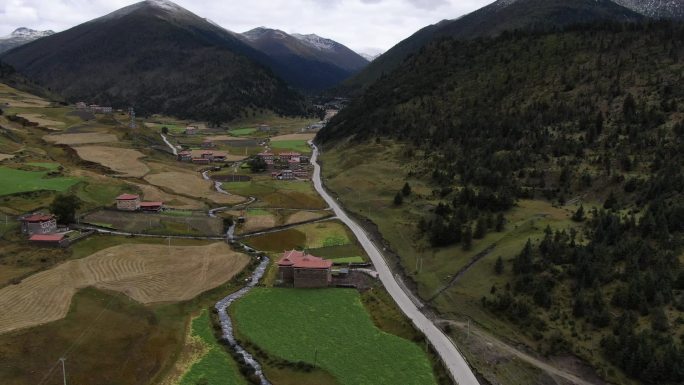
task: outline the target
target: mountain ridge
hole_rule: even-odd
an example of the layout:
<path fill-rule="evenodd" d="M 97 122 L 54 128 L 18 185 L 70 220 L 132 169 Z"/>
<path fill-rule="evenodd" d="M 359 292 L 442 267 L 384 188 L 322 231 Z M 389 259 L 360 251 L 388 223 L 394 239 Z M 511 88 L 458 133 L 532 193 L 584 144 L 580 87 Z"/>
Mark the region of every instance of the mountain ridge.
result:
<path fill-rule="evenodd" d="M 181 117 L 210 120 L 216 123 L 233 119 L 252 109 L 269 109 L 282 114 L 297 115 L 306 114 L 305 100 L 268 69 L 269 58 L 229 32 L 168 1 L 147 0 L 118 10 L 59 33 L 26 44 L 2 55 L 2 59 L 22 73 L 65 96 L 70 101 L 86 100 L 120 107 L 134 106 L 142 113 L 163 113 Z"/>

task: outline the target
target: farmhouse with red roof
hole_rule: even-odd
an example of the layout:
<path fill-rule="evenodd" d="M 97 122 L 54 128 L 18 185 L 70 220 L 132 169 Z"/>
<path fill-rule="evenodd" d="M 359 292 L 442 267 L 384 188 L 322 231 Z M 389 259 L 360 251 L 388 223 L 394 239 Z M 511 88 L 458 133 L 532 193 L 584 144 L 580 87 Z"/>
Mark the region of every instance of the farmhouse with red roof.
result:
<path fill-rule="evenodd" d="M 327 260 L 299 251 L 293 250 L 284 253 L 282 258 L 278 263 L 278 272 L 280 281 L 285 285 L 290 285 L 297 288 L 320 288 L 329 286 L 332 280 L 331 268 L 333 264 L 332 261 Z"/>
<path fill-rule="evenodd" d="M 140 207 L 140 199 L 139 195 L 129 194 L 122 194 L 116 198 L 117 205 L 117 209 L 123 211 L 137 211 Z"/>
<path fill-rule="evenodd" d="M 43 234 L 54 234 L 57 230 L 57 221 L 55 215 L 50 214 L 35 213 L 21 218 L 22 226 L 22 233 L 30 236 L 36 234 L 42 235 Z"/>
<path fill-rule="evenodd" d="M 65 239 L 65 234 L 36 234 L 29 237 L 29 241 L 37 245 L 44 246 L 59 247 Z"/>
<path fill-rule="evenodd" d="M 157 212 L 161 211 L 163 208 L 164 202 L 154 201 L 156 202 L 145 202 L 141 200 L 139 195 L 131 194 L 123 194 L 116 198 L 117 209 L 121 211 L 134 211 Z"/>

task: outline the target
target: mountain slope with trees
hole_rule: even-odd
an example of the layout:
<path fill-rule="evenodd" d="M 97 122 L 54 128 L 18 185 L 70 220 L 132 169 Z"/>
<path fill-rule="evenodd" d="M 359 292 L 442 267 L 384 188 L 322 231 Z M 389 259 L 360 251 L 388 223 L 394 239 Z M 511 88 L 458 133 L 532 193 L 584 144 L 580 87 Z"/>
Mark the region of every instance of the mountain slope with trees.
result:
<path fill-rule="evenodd" d="M 37 40 L 6 53 L 2 59 L 24 74 L 72 102 L 83 100 L 122 109 L 133 105 L 140 114 L 161 113 L 186 118 L 210 120 L 215 123 L 228 121 L 250 110 L 267 109 L 283 114 L 300 115 L 307 113 L 304 100 L 266 67 L 268 57 L 248 46 L 231 33 L 170 2 L 164 1 L 144 1 L 60 33 Z"/>
<path fill-rule="evenodd" d="M 671 22 L 650 22 L 642 24 L 588 24 L 572 27 L 563 32 L 506 32 L 497 38 L 463 41 L 444 39 L 431 44 L 374 85 L 332 120 L 316 139 L 328 149 L 350 142 L 356 145 L 381 138 L 402 142 L 406 153 L 426 154 L 411 161 L 412 177 L 424 175 L 442 202 L 424 216 L 415 229 L 434 249 L 456 244 L 468 249 L 473 239 L 493 230 L 518 199 L 546 200 L 562 206 L 570 199 L 587 201 L 573 216 L 583 230 L 547 229 L 540 242 L 529 243 L 504 267 L 515 274 L 505 289 L 492 287 L 491 295 L 482 298 L 482 306 L 494 316 L 511 321 L 533 338 L 543 339 L 560 350 L 572 350 L 570 335 L 600 340 L 604 359 L 643 383 L 663 384 L 684 382 L 684 213 L 684 89 L 678 86 L 684 79 L 684 25 Z M 566 320 L 555 324 L 558 330 L 549 330 L 549 320 Z"/>
<path fill-rule="evenodd" d="M 436 39 L 448 37 L 460 39 L 469 39 L 488 36 L 495 36 L 505 31 L 520 29 L 554 29 L 578 23 L 592 22 L 597 20 L 628 21 L 635 21 L 645 18 L 641 14 L 617 4 L 610 0 L 499 0 L 476 11 L 454 20 L 444 20 L 438 24 L 427 26 L 395 46 L 375 60 L 363 71 L 346 82 L 345 86 L 352 90 L 367 86 L 384 74 L 388 74 L 400 65 L 405 58 L 416 53 L 427 44 Z"/>

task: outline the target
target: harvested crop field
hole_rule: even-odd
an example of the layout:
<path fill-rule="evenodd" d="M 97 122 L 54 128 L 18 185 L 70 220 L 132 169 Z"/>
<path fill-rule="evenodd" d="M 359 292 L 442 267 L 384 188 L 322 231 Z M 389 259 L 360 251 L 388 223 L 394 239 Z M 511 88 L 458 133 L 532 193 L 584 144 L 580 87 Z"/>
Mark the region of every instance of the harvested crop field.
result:
<path fill-rule="evenodd" d="M 178 194 L 198 198 L 203 198 L 219 204 L 237 204 L 245 201 L 244 197 L 236 195 L 226 195 L 213 190 L 213 182 L 205 180 L 197 173 L 179 172 L 173 171 L 149 175 L 144 178 L 153 185 L 168 189 Z"/>
<path fill-rule="evenodd" d="M 145 184 L 133 183 L 129 183 L 139 188 L 142 192 L 142 196 L 145 201 L 159 201 L 164 202 L 165 206 L 178 209 L 203 209 L 204 205 L 199 201 L 181 196 L 168 193 L 154 186 Z"/>
<path fill-rule="evenodd" d="M 102 146 L 82 146 L 73 148 L 81 158 L 87 161 L 100 164 L 116 172 L 128 177 L 142 177 L 150 171 L 147 165 L 140 161 L 145 155 L 138 151 L 130 149 Z"/>
<path fill-rule="evenodd" d="M 44 140 L 53 143 L 58 144 L 71 145 L 84 144 L 107 143 L 117 142 L 118 138 L 114 134 L 92 133 L 77 133 L 74 134 L 47 135 L 43 137 Z"/>
<path fill-rule="evenodd" d="M 17 116 L 21 117 L 28 120 L 30 122 L 38 124 L 39 126 L 55 130 L 59 130 L 65 126 L 64 122 L 47 119 L 45 115 L 40 114 L 28 113 L 18 114 Z"/>
<path fill-rule="evenodd" d="M 294 229 L 288 229 L 283 231 L 257 236 L 247 239 L 243 242 L 257 250 L 274 252 L 279 253 L 287 250 L 298 249 L 302 249 L 306 247 L 306 234 Z"/>
<path fill-rule="evenodd" d="M 229 280 L 247 266 L 249 258 L 245 255 L 234 252 L 224 242 L 206 246 L 173 246 L 138 244 L 125 244 L 103 250 L 82 259 L 69 261 L 49 270 L 30 276 L 17 285 L 9 286 L 0 290 L 0 333 L 29 327 L 50 322 L 64 318 L 68 312 L 72 298 L 77 290 L 90 286 L 103 289 L 121 292 L 143 304 L 183 301 L 190 299 Z"/>
<path fill-rule="evenodd" d="M 277 224 L 277 218 L 271 212 L 260 210 L 248 210 L 245 214 L 245 221 L 238 229 L 238 234 L 249 233 L 269 229 L 275 227 Z M 232 211 L 228 213 L 235 217 L 241 216 L 239 211 Z"/>

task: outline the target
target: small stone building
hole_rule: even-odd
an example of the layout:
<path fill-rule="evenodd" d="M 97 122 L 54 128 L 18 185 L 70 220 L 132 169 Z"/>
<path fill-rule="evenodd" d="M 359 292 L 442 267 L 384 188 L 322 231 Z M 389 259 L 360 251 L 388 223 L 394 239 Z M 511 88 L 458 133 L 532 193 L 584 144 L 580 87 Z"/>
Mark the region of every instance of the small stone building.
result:
<path fill-rule="evenodd" d="M 54 234 L 57 230 L 57 221 L 55 216 L 51 214 L 36 213 L 26 216 L 21 219 L 22 225 L 22 233 L 30 236 L 36 234 L 40 235 L 47 234 Z"/>
<path fill-rule="evenodd" d="M 278 263 L 278 277 L 283 285 L 299 288 L 320 288 L 330 286 L 332 279 L 331 269 L 333 264 L 332 261 L 310 255 L 300 251 L 293 250 L 285 253 Z"/>
<path fill-rule="evenodd" d="M 117 209 L 123 211 L 136 211 L 140 209 L 140 198 L 138 195 L 130 194 L 123 194 L 116 198 Z"/>

